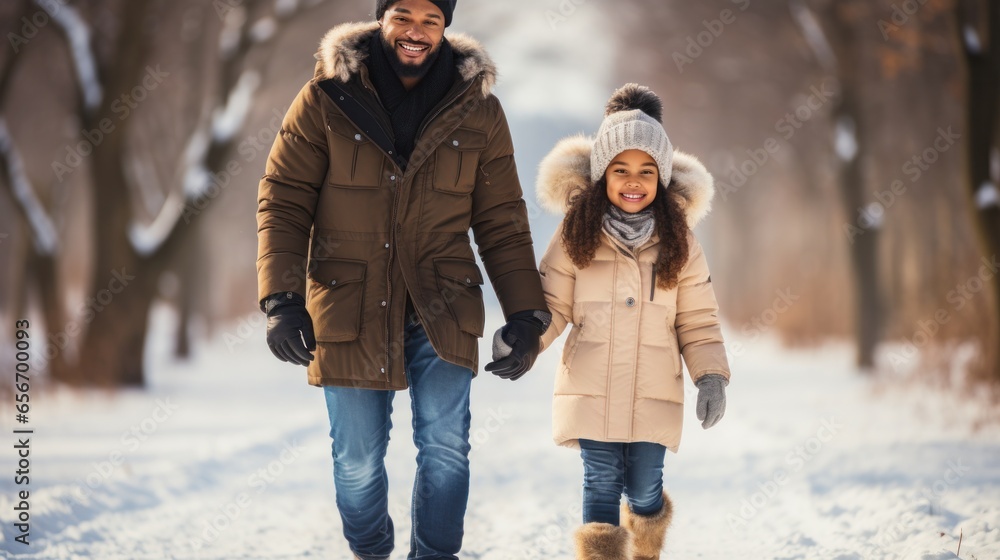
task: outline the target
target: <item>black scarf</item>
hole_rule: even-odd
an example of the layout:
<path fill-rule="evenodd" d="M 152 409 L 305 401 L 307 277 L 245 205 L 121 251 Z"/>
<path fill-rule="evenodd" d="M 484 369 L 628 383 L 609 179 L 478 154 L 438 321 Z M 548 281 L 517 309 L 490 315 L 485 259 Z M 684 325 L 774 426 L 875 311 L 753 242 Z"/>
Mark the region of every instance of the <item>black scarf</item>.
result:
<path fill-rule="evenodd" d="M 443 39 L 437 59 L 429 68 L 427 73 L 412 90 L 407 91 L 392 66 L 382 44 L 381 34 L 377 31 L 369 42 L 369 74 L 382 102 L 383 106 L 389 114 L 395 139 L 395 146 L 400 156 L 408 160 L 414 149 L 419 128 L 430 112 L 445 96 L 453 85 L 456 71 L 453 51 L 448 41 Z"/>

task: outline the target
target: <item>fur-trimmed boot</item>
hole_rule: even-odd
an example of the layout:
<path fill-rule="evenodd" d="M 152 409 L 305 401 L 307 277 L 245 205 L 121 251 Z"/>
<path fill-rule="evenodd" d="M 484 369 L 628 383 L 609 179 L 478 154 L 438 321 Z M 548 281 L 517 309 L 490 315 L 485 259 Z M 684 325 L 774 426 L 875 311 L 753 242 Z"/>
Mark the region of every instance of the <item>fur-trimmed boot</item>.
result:
<path fill-rule="evenodd" d="M 616 526 L 604 523 L 587 523 L 575 532 L 576 560 L 633 560 L 632 537 L 628 530 L 623 527 Z"/>
<path fill-rule="evenodd" d="M 653 515 L 645 516 L 632 513 L 626 501 L 622 506 L 621 516 L 622 526 L 626 528 L 632 533 L 635 553 L 634 560 L 659 560 L 661 550 L 665 541 L 665 536 L 672 519 L 673 507 L 668 494 L 664 491 L 663 496 L 664 503 L 661 510 Z"/>

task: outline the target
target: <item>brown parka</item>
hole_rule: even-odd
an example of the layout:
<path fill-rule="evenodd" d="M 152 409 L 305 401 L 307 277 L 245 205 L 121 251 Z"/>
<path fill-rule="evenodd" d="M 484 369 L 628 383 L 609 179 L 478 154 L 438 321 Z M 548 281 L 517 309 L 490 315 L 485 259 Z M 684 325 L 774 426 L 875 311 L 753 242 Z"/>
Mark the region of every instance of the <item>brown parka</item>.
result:
<path fill-rule="evenodd" d="M 483 277 L 476 263 L 468 232 L 472 228 L 482 261 L 506 316 L 525 310 L 546 309 L 513 154 L 512 140 L 501 104 L 491 92 L 497 69 L 479 43 L 464 35 L 448 35 L 458 68 L 452 89 L 424 122 L 409 161 L 401 161 L 393 148 L 391 126 L 368 75 L 366 41 L 380 31 L 376 22 L 336 26 L 322 39 L 314 77 L 302 89 L 288 111 L 273 146 L 259 187 L 258 228 L 258 298 L 289 291 L 306 297 L 317 340 L 316 358 L 307 369 L 309 384 L 392 390 L 406 389 L 403 344 L 407 292 L 437 354 L 446 361 L 478 370 L 478 340 L 484 333 Z"/>
<path fill-rule="evenodd" d="M 553 437 L 557 444 L 577 448 L 579 438 L 613 442 L 654 442 L 676 452 L 681 439 L 684 397 L 682 354 L 693 382 L 709 374 L 731 377 L 718 315 L 718 308 L 705 255 L 694 235 L 689 232 L 689 257 L 676 286 L 668 290 L 655 285 L 654 267 L 661 245 L 657 235 L 633 252 L 605 232 L 592 262 L 582 270 L 571 261 L 561 240 L 563 226 L 559 227 L 539 265 L 545 296 L 554 320 L 541 341 L 546 348 L 572 323 L 556 375 L 553 404 Z M 542 163 L 537 189 L 542 203 L 552 211 L 565 212 L 567 200 L 579 189 L 593 188 L 590 181 L 590 156 L 593 140 L 582 136 L 563 140 Z M 675 197 L 684 209 L 689 228 L 694 226 L 707 214 L 714 191 L 712 177 L 696 158 L 676 150 L 668 195 Z"/>

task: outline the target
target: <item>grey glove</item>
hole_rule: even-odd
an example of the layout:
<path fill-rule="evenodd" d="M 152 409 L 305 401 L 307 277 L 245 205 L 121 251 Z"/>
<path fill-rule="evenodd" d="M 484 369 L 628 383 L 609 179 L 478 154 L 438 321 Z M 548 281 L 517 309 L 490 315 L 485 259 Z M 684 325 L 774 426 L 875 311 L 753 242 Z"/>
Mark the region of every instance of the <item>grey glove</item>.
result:
<path fill-rule="evenodd" d="M 695 383 L 699 390 L 696 409 L 698 419 L 702 421 L 703 428 L 708 429 L 715 425 L 724 416 L 726 408 L 726 397 L 725 388 L 728 384 L 728 380 L 723 375 L 715 374 L 710 374 L 702 377 Z"/>

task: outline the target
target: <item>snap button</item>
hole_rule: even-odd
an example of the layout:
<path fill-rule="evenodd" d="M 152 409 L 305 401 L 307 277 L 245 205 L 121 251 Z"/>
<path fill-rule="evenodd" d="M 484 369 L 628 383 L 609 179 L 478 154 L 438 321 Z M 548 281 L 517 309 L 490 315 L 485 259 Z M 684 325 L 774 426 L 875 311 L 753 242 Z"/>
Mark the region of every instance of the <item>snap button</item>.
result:
<path fill-rule="evenodd" d="M 393 175 L 390 177 L 390 181 L 396 181 L 396 177 L 397 176 Z"/>
<path fill-rule="evenodd" d="M 334 286 L 338 283 L 336 282 L 338 281 L 334 280 L 330 282 L 330 286 Z"/>
<path fill-rule="evenodd" d="M 626 300 L 626 305 L 629 307 L 633 307 L 635 304 L 636 303 L 634 298 L 632 297 L 628 297 Z"/>
<path fill-rule="evenodd" d="M 390 244 L 388 243 L 386 243 L 385 246 L 386 249 L 390 248 Z"/>
<path fill-rule="evenodd" d="M 385 368 L 380 368 L 380 372 L 382 373 L 385 373 Z"/>
<path fill-rule="evenodd" d="M 355 136 L 355 140 L 357 141 L 361 141 L 362 140 L 362 136 L 360 134 L 356 134 Z"/>
<path fill-rule="evenodd" d="M 467 276 L 465 280 L 467 284 L 471 284 L 471 278 L 468 277 Z"/>
<path fill-rule="evenodd" d="M 457 140 L 453 140 L 452 144 L 457 147 L 458 146 L 460 145 L 459 141 Z"/>
<path fill-rule="evenodd" d="M 382 307 L 386 307 L 387 306 L 387 302 L 386 301 L 382 301 L 381 304 Z"/>
<path fill-rule="evenodd" d="M 287 292 L 286 295 L 286 299 L 292 299 L 293 297 L 293 292 Z"/>

